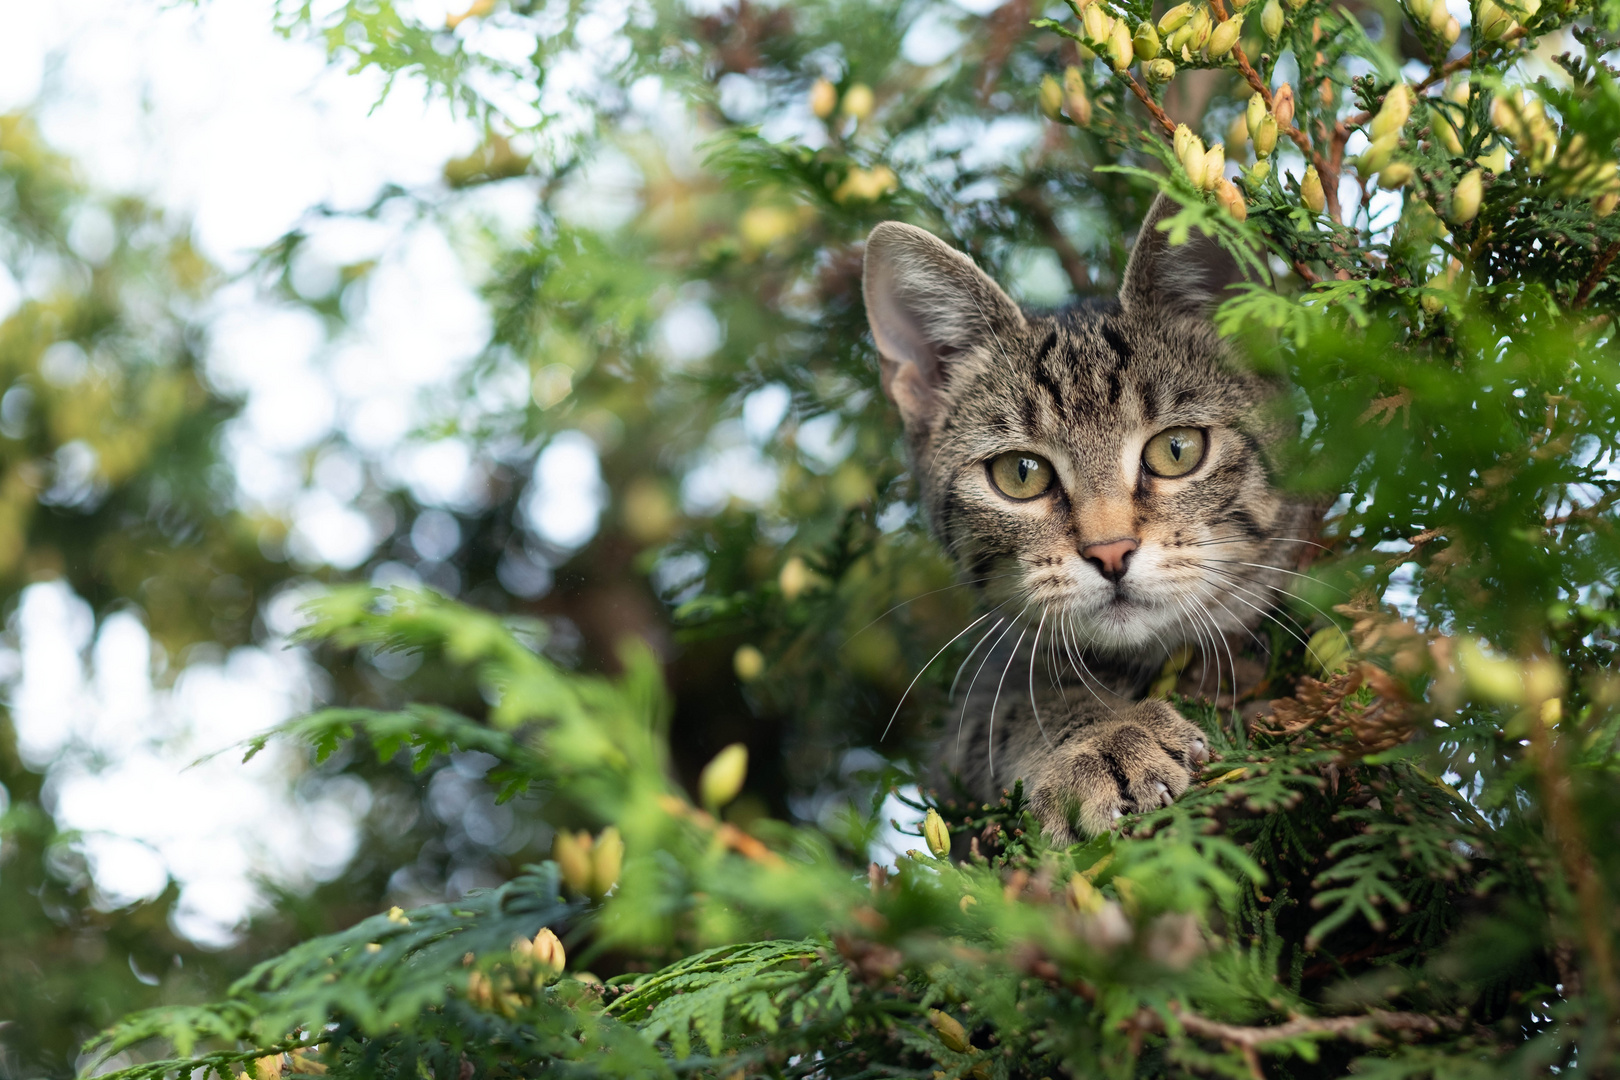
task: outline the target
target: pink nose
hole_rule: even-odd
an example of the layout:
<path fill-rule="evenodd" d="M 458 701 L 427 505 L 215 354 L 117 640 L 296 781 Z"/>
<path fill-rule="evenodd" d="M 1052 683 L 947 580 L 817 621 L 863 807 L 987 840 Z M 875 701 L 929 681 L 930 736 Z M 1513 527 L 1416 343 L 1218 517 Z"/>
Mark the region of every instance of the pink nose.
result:
<path fill-rule="evenodd" d="M 1127 538 L 1088 546 L 1081 549 L 1082 557 L 1093 564 L 1103 576 L 1116 583 L 1120 581 L 1126 573 L 1128 561 L 1131 555 L 1139 546 L 1139 542 L 1133 538 Z"/>

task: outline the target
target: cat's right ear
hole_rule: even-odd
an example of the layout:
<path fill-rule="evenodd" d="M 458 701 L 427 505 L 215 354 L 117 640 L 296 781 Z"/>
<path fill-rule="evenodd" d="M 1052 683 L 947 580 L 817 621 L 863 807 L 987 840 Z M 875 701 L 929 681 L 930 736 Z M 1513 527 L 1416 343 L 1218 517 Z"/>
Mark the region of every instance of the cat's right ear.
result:
<path fill-rule="evenodd" d="M 1193 229 L 1184 244 L 1172 246 L 1161 224 L 1181 210 L 1181 206 L 1162 193 L 1155 198 L 1128 261 L 1119 300 L 1127 312 L 1139 311 L 1171 316 L 1206 316 L 1227 294 L 1227 287 L 1246 279 L 1236 261 L 1210 237 Z"/>
<path fill-rule="evenodd" d="M 866 240 L 863 291 L 869 322 L 880 357 L 883 390 L 898 408 L 908 429 L 926 427 L 934 416 L 939 389 L 948 382 L 953 360 L 1022 333 L 1027 327 L 1017 305 L 965 255 L 920 228 L 889 221 L 877 226 Z"/>

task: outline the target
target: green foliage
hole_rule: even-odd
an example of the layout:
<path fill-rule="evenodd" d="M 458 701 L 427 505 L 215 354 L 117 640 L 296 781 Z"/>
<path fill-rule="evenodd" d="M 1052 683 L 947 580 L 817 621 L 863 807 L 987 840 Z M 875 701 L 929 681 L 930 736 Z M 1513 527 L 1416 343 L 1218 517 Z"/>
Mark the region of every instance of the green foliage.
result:
<path fill-rule="evenodd" d="M 1059 852 L 1043 843 L 1016 790 L 996 808 L 940 803 L 945 820 L 974 850 L 961 862 L 914 853 L 863 882 L 815 828 L 760 822 L 753 836 L 705 814 L 671 791 L 654 759 L 585 740 L 568 761 L 553 754 L 571 702 L 594 697 L 592 719 L 634 745 L 654 733 L 660 711 L 644 709 L 634 673 L 612 683 L 559 670 L 486 615 L 424 594 L 352 590 L 315 605 L 317 634 L 412 647 L 477 670 L 494 717 L 524 701 L 524 723 L 485 726 L 444 711 L 332 714 L 291 723 L 283 733 L 329 749 L 334 738 L 364 733 L 386 755 L 408 740 L 417 754 L 473 746 L 496 756 L 509 782 L 591 790 L 596 821 L 621 828 L 628 848 L 618 886 L 604 901 L 568 903 L 552 866 L 456 904 L 368 918 L 340 934 L 314 939 L 244 975 L 220 1006 L 142 1013 L 105 1033 L 97 1050 L 110 1055 L 162 1036 L 184 1055 L 131 1066 L 114 1076 L 155 1078 L 185 1062 L 226 1071 L 256 1056 L 293 1051 L 336 1076 L 394 1074 L 404 1061 L 463 1062 L 475 1072 L 565 1067 L 597 1076 L 693 1069 L 857 1076 L 888 1068 L 1129 1074 L 1155 1059 L 1246 1069 L 1239 1051 L 1211 1052 L 1180 1021 L 1254 1023 L 1273 1013 L 1368 1016 L 1367 1027 L 1348 1036 L 1378 1045 L 1375 1029 L 1401 1004 L 1440 1018 L 1464 1046 L 1474 1030 L 1451 1020 L 1456 1010 L 1533 1029 L 1549 987 L 1531 942 L 1545 932 L 1536 881 L 1506 859 L 1512 842 L 1447 787 L 1405 761 L 1345 763 L 1342 743 L 1261 735 L 1233 743 L 1215 713 L 1202 716 L 1221 757 L 1201 784 L 1173 806 L 1135 821 L 1126 834 Z M 511 943 L 551 926 L 567 944 L 573 976 L 550 982 Z M 1271 1037 L 1254 1027 L 1266 1054 L 1309 1064 L 1346 1030 L 1283 1030 Z M 1459 905 L 1494 896 L 1516 913 L 1469 931 L 1513 935 L 1489 958 L 1470 949 Z M 966 1034 L 955 1045 L 929 1017 L 936 1008 L 961 1017 Z M 479 1000 L 474 973 L 495 987 L 493 1000 Z M 625 969 L 604 984 L 585 967 Z"/>
<path fill-rule="evenodd" d="M 1225 57 L 1190 51 L 1162 86 L 1081 54 L 1071 14 L 1010 4 L 992 14 L 836 0 L 692 15 L 682 6 L 475 4 L 445 28 L 372 2 L 281 7 L 284 30 L 318 35 L 339 64 L 421 81 L 486 127 L 486 146 L 446 168 L 446 190 L 387 193 L 358 216 L 450 219 L 498 183 L 534 192 L 534 226 L 515 235 L 478 221 L 463 235 L 492 313 L 493 337 L 435 427 L 487 449 L 492 495 L 461 515 L 470 543 L 454 558 L 463 604 L 429 591 L 341 587 L 315 602 L 303 641 L 336 678 L 332 706 L 272 733 L 396 793 L 471 753 L 494 760 L 484 779 L 537 838 L 498 866 L 506 885 L 383 916 L 390 872 L 417 857 L 381 817 L 369 827 L 381 854 L 333 918 L 318 921 L 207 1004 L 166 1005 L 112 1025 L 94 1045 L 112 1077 L 288 1072 L 338 1077 L 705 1076 L 1492 1076 L 1614 1070 L 1620 739 L 1615 657 L 1618 216 L 1610 204 L 1620 107 L 1609 62 L 1614 5 L 1511 5 L 1524 34 L 1449 45 L 1418 8 L 1287 4 L 1275 42 L 1251 36 Z M 1207 731 L 1218 756 L 1177 803 L 1069 851 L 1049 847 L 1013 789 L 994 805 L 909 789 L 905 761 L 949 696 L 972 604 L 915 522 L 894 421 L 878 390 L 859 297 L 859 239 L 879 219 L 915 220 L 966 250 L 1024 300 L 1109 294 L 1150 196 L 1180 201 L 1170 239 L 1198 227 L 1224 242 L 1262 282 L 1235 291 L 1216 317 L 1258 368 L 1290 381 L 1277 475 L 1325 507 L 1321 549 L 1266 627 L 1266 702 L 1177 703 Z M 612 496 L 597 539 L 574 554 L 541 551 L 512 524 L 530 457 L 564 430 L 591 438 Z M 1143 98 L 1211 143 L 1291 70 L 1298 113 L 1265 168 L 1233 137 L 1231 192 L 1195 180 Z M 939 812 L 953 834 L 952 857 L 888 856 L 877 846 L 890 795 Z M 567 208 L 608 156 L 634 166 L 640 195 L 619 225 L 583 224 Z M 733 740 L 751 744 L 746 793 L 717 820 L 683 795 L 703 763 Z M 56 842 L 20 767 L 4 841 L 29 845 L 30 887 L 56 899 L 43 848 Z M 308 236 L 301 230 L 266 252 L 260 266 L 281 296 L 339 325 L 359 292 L 299 299 L 287 270 Z M 1348 154 L 1401 79 L 1415 92 L 1386 163 Z M 584 54 L 598 76 L 563 116 L 511 110 Z M 1074 65 L 1089 90 L 1089 121 L 1038 120 L 1039 85 Z M 684 304 L 705 308 L 723 332 L 710 356 L 672 351 L 663 319 Z M 662 115 L 625 104 L 653 84 L 678 101 L 704 144 L 695 159 L 670 146 Z M 579 866 L 577 829 L 624 839 L 616 886 L 604 897 Z M 67 204 L 55 164 L 18 175 L 21 222 Z M 740 461 L 774 470 L 770 496 L 692 494 Z M 913 64 L 901 42 L 924 20 L 961 41 L 938 61 Z M 786 415 L 763 435 L 740 423 L 761 391 L 786 397 Z M 844 107 L 870 89 L 872 106 L 812 119 L 806 101 L 821 78 Z M 509 570 L 540 561 L 556 576 L 550 595 L 520 596 Z M 568 949 L 565 974 L 553 978 L 528 943 L 548 927 Z M 1541 76 L 1517 40 L 1581 44 Z M 112 544 L 129 573 L 97 597 L 137 593 L 151 564 Z M 360 571 L 402 554 L 415 504 L 393 491 L 400 534 Z M 529 390 L 518 404 L 469 406 L 512 374 Z M 1306 159 L 1324 181 L 1322 210 L 1301 203 Z M 1479 169 L 1478 213 L 1459 212 L 1457 190 Z M 11 911 L 27 908 L 10 860 L 0 878 Z M 1093 2 L 1134 25 L 1148 4 Z M 533 47 L 484 51 L 480 28 Z M 1546 127 L 1501 111 L 1544 102 Z M 377 674 L 404 655 L 423 665 L 400 679 Z"/>

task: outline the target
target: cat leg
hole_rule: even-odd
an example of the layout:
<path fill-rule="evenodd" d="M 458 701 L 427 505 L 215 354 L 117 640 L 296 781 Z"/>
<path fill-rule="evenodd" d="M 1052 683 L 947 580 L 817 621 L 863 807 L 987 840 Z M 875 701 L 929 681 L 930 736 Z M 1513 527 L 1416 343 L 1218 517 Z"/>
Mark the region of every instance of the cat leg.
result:
<path fill-rule="evenodd" d="M 1205 733 L 1162 700 L 1145 700 L 1115 714 L 1061 725 L 1051 747 L 1032 745 L 1022 761 L 1011 764 L 1024 779 L 1031 810 L 1055 843 L 1066 844 L 1107 831 L 1123 814 L 1144 812 L 1164 806 L 1185 791 L 1210 753 Z"/>

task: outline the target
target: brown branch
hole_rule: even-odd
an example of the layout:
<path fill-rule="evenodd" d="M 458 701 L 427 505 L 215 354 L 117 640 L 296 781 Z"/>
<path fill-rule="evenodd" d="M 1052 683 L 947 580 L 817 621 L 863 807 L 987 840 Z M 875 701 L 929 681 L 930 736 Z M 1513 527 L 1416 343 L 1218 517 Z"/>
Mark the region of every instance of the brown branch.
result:
<path fill-rule="evenodd" d="M 1547 823 L 1562 869 L 1575 893 L 1577 912 L 1591 974 L 1603 999 L 1599 1009 L 1599 1030 L 1604 1013 L 1611 1016 L 1620 1003 L 1620 989 L 1610 942 L 1609 904 L 1602 881 L 1597 876 L 1562 758 L 1562 740 L 1554 741 L 1549 725 L 1542 720 L 1546 701 L 1558 699 L 1549 695 L 1532 695 L 1527 705 L 1531 761 L 1541 785 Z M 1543 655 L 1538 660 L 1544 665 L 1552 662 Z"/>
<path fill-rule="evenodd" d="M 1272 107 L 1273 99 L 1270 90 L 1259 77 L 1253 68 L 1240 45 L 1234 45 L 1232 54 L 1242 75 L 1251 87 L 1261 94 L 1268 110 Z M 1211 0 L 1211 7 L 1220 22 L 1225 22 L 1229 18 L 1223 0 Z"/>
<path fill-rule="evenodd" d="M 1334 974 L 1336 968 L 1341 970 L 1349 964 L 1359 961 L 1392 954 L 1406 948 L 1405 944 L 1381 941 L 1344 955 L 1317 962 L 1302 969 L 1300 976 L 1303 980 L 1313 980 Z"/>
<path fill-rule="evenodd" d="M 761 841 L 729 823 L 719 822 L 710 814 L 672 795 L 658 796 L 658 801 L 662 809 L 671 816 L 688 820 L 704 829 L 712 831 L 722 844 L 751 860 L 769 866 L 780 866 L 785 863 L 781 856 L 764 845 Z"/>
<path fill-rule="evenodd" d="M 1344 153 L 1351 133 L 1343 121 L 1337 121 L 1334 126 L 1331 139 L 1330 159 L 1335 169 L 1342 169 Z"/>
<path fill-rule="evenodd" d="M 1305 1036 L 1318 1035 L 1375 1045 L 1386 1041 L 1378 1034 L 1378 1030 L 1420 1034 L 1437 1034 L 1443 1029 L 1460 1030 L 1461 1024 L 1450 1018 L 1437 1018 L 1418 1013 L 1400 1013 L 1375 1010 L 1365 1015 L 1321 1018 L 1297 1016 L 1281 1024 L 1266 1026 L 1242 1026 L 1211 1020 L 1195 1013 L 1184 1011 L 1172 1004 L 1176 1020 L 1189 1033 L 1202 1038 L 1214 1039 L 1245 1050 L 1253 1050 L 1269 1044 Z M 1159 1032 L 1166 1031 L 1166 1021 L 1160 1014 L 1148 1009 L 1141 1009 L 1127 1024 L 1138 1029 Z"/>
<path fill-rule="evenodd" d="M 1158 104 L 1154 102 L 1146 90 L 1128 70 L 1118 74 L 1128 83 L 1130 88 L 1158 122 L 1167 138 L 1173 138 L 1177 126 Z"/>
<path fill-rule="evenodd" d="M 1241 1050 L 1254 1075 L 1261 1076 L 1256 1050 L 1270 1044 L 1304 1036 L 1321 1036 L 1375 1045 L 1386 1042 L 1378 1031 L 1423 1035 L 1464 1031 L 1468 1025 L 1454 1017 L 1373 1010 L 1366 1015 L 1317 1018 L 1296 1015 L 1284 1023 L 1267 1026 L 1244 1026 L 1215 1021 L 1184 1009 L 1178 1002 L 1170 1002 L 1170 1008 L 1181 1028 L 1193 1036 L 1217 1040 Z M 1027 944 L 1017 947 L 1012 955 L 1013 965 L 1053 986 L 1064 988 L 1093 1004 L 1097 1000 L 1097 990 L 1082 979 L 1064 980 L 1057 966 L 1038 946 Z M 1166 1033 L 1168 1026 L 1165 1016 L 1145 1006 L 1120 1023 L 1137 1045 L 1143 1033 Z"/>
<path fill-rule="evenodd" d="M 1549 529 L 1575 521 L 1602 521 L 1616 502 L 1620 500 L 1620 486 L 1610 489 L 1589 506 L 1575 508 L 1565 514 L 1549 518 L 1545 522 L 1544 527 Z M 1589 486 L 1607 482 L 1600 479 L 1585 481 Z"/>
<path fill-rule="evenodd" d="M 1574 311 L 1583 307 L 1602 276 L 1620 252 L 1620 241 L 1616 241 L 1605 250 L 1580 288 L 1573 304 Z"/>
<path fill-rule="evenodd" d="M 1293 141 L 1303 154 L 1315 167 L 1322 181 L 1329 215 L 1335 223 L 1342 224 L 1342 214 L 1337 195 L 1338 168 L 1319 154 L 1304 131 L 1291 123 L 1280 131 Z M 1251 88 L 1261 94 L 1268 111 L 1273 107 L 1273 95 L 1250 63 L 1241 45 L 1234 45 L 1231 53 L 1242 75 Z M 1223 0 L 1211 0 L 1210 6 L 1221 23 L 1229 19 Z"/>
<path fill-rule="evenodd" d="M 1421 93 L 1452 74 L 1470 67 L 1478 60 L 1483 59 L 1490 49 L 1490 45 L 1484 45 L 1459 58 L 1437 67 L 1431 67 L 1430 73 L 1424 80 L 1413 87 L 1414 93 Z M 1368 122 L 1374 114 L 1368 110 L 1348 117 L 1343 122 L 1350 127 L 1360 126 Z M 1525 27 L 1519 26 L 1501 38 L 1502 45 L 1527 35 L 1528 31 Z"/>

